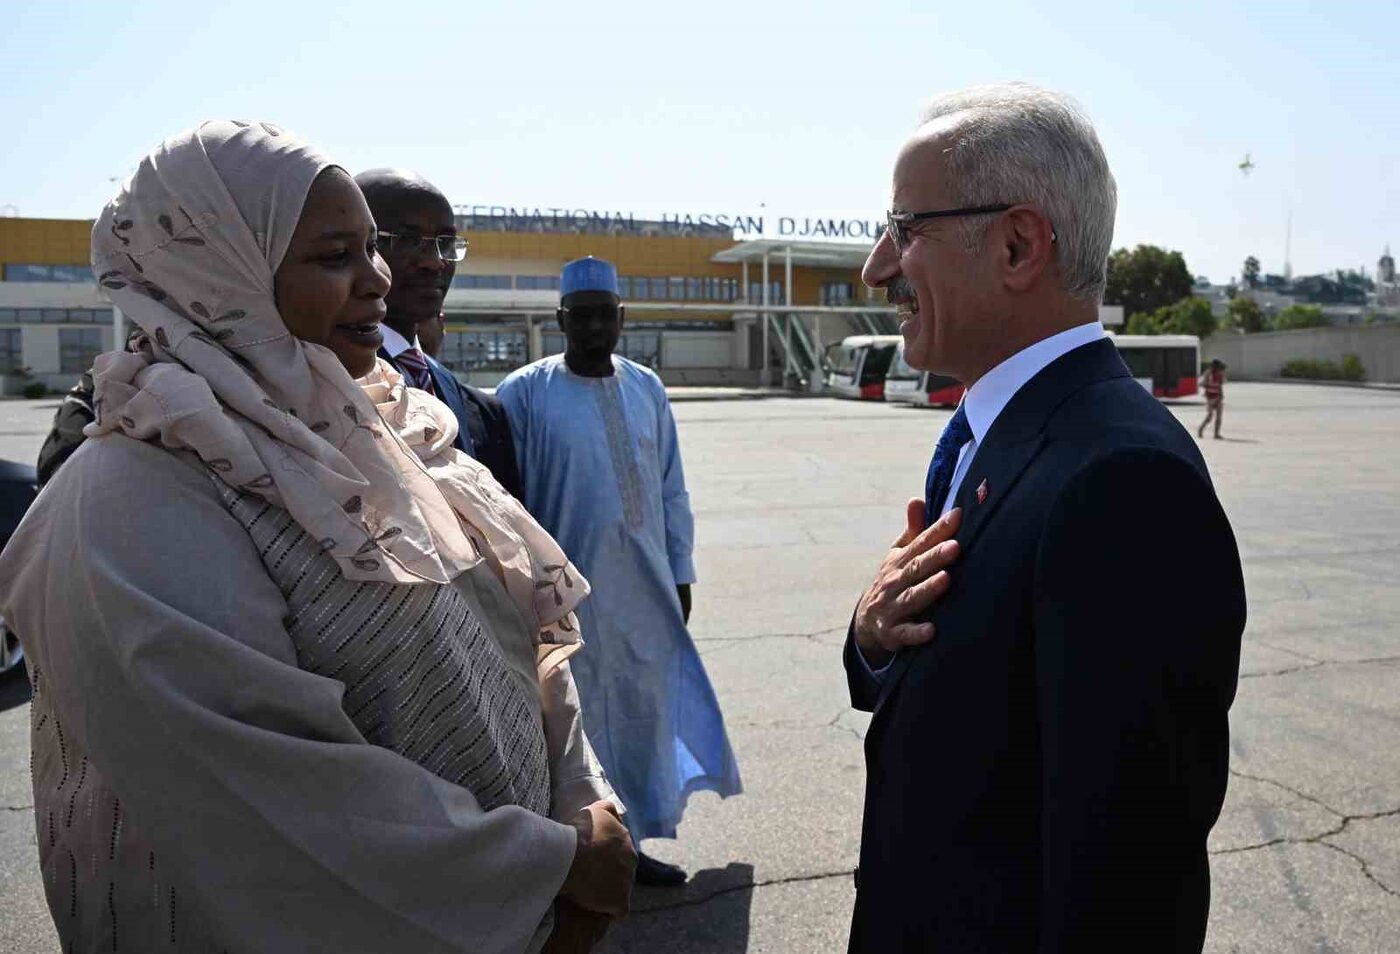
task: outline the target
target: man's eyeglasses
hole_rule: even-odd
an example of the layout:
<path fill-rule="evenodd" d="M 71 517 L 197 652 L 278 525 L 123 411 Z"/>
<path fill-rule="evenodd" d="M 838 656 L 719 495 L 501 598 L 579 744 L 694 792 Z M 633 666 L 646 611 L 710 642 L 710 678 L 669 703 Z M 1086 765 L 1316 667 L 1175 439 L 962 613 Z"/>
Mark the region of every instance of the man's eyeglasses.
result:
<path fill-rule="evenodd" d="M 611 322 L 617 320 L 620 310 L 620 304 L 609 302 L 591 302 L 569 305 L 564 310 L 571 320 L 583 323 L 598 321 Z"/>
<path fill-rule="evenodd" d="M 887 231 L 898 253 L 902 254 L 908 245 L 910 237 L 910 225 L 918 221 L 942 218 L 964 217 L 973 215 L 1005 212 L 1015 207 L 1014 204 L 995 204 L 944 210 L 920 212 L 887 212 Z M 1057 241 L 1053 230 L 1051 236 L 1052 242 Z"/>
<path fill-rule="evenodd" d="M 435 247 L 436 254 L 442 261 L 459 262 L 466 259 L 468 250 L 467 240 L 451 232 L 433 236 L 427 236 L 412 232 L 393 232 L 379 231 L 377 235 L 380 246 L 384 252 L 404 255 L 421 254 L 430 243 Z"/>

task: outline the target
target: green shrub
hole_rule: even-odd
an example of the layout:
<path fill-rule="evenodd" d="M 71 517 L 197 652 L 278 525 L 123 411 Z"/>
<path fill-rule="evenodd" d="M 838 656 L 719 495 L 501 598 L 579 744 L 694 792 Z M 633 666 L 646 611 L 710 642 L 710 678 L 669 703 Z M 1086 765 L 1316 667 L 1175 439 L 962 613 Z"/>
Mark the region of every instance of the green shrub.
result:
<path fill-rule="evenodd" d="M 1124 332 L 1129 335 L 1156 335 L 1162 333 L 1161 326 L 1153 313 L 1140 313 L 1132 316 L 1128 319 Z"/>
<path fill-rule="evenodd" d="M 1289 361 L 1282 367 L 1281 377 L 1318 380 L 1364 381 L 1364 368 L 1358 356 L 1353 354 L 1347 354 L 1340 365 L 1329 360 L 1295 359 Z"/>
<path fill-rule="evenodd" d="M 1210 304 L 1204 299 L 1196 297 L 1186 297 L 1172 305 L 1163 307 L 1151 312 L 1140 312 L 1129 316 L 1124 330 L 1126 334 L 1135 335 L 1183 334 L 1205 337 L 1211 334 L 1217 326 L 1217 320 L 1212 312 Z"/>
<path fill-rule="evenodd" d="M 1315 327 L 1327 327 L 1330 323 L 1320 307 L 1315 305 L 1292 304 L 1280 311 L 1273 321 L 1274 330 L 1296 330 Z"/>
<path fill-rule="evenodd" d="M 1163 333 L 1193 335 L 1204 339 L 1214 332 L 1218 324 L 1209 302 L 1200 297 L 1187 297 L 1171 306 L 1165 315 L 1160 318 Z"/>
<path fill-rule="evenodd" d="M 48 394 L 48 388 L 43 382 L 37 381 L 33 381 L 26 385 L 22 390 L 22 394 L 25 398 L 32 399 L 36 399 L 44 397 Z"/>
<path fill-rule="evenodd" d="M 1228 318 L 1231 325 L 1241 331 L 1248 333 L 1255 333 L 1267 330 L 1269 326 L 1267 318 L 1258 304 L 1251 298 L 1247 296 L 1240 296 L 1231 300 L 1227 308 Z"/>

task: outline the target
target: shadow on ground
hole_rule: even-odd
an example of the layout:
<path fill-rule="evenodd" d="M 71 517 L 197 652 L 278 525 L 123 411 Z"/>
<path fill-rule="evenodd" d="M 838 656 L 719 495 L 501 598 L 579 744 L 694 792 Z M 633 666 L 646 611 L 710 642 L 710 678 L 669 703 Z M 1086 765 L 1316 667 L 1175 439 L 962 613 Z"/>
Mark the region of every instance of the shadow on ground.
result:
<path fill-rule="evenodd" d="M 697 872 L 684 887 L 669 889 L 638 888 L 634 893 L 632 915 L 612 929 L 599 949 L 599 954 L 652 954 L 659 951 L 703 951 L 709 954 L 745 954 L 748 950 L 750 917 L 754 885 L 754 868 L 751 864 L 732 863 L 723 869 L 708 869 Z"/>

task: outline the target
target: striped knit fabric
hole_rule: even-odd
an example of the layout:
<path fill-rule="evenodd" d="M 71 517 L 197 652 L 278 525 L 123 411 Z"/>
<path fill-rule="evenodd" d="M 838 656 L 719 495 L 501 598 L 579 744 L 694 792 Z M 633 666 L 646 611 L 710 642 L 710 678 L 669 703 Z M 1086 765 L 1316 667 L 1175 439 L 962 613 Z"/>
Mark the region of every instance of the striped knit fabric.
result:
<path fill-rule="evenodd" d="M 334 560 L 282 510 L 255 496 L 242 495 L 217 481 L 221 497 L 232 516 L 247 529 L 270 574 L 289 604 L 287 627 L 302 669 L 345 683 L 343 708 L 369 742 L 395 751 L 442 778 L 468 788 L 485 810 L 512 803 L 547 817 L 550 805 L 550 780 L 545 739 L 537 706 L 531 706 L 525 687 L 454 585 L 409 585 L 345 580 Z"/>
<path fill-rule="evenodd" d="M 225 506 L 250 534 L 268 570 L 290 605 L 287 623 L 302 668 L 345 682 L 344 708 L 368 741 L 393 750 L 445 779 L 467 787 L 485 810 L 513 803 L 547 817 L 552 796 L 546 746 L 537 705 L 530 705 L 526 687 L 454 586 L 347 582 L 334 562 L 281 510 L 256 497 L 242 496 L 215 479 Z M 51 913 L 68 950 L 236 954 L 214 939 L 218 929 L 198 909 L 175 866 L 157 851 L 148 833 L 160 820 L 134 817 L 60 720 L 39 665 L 31 661 L 31 764 L 40 865 Z"/>

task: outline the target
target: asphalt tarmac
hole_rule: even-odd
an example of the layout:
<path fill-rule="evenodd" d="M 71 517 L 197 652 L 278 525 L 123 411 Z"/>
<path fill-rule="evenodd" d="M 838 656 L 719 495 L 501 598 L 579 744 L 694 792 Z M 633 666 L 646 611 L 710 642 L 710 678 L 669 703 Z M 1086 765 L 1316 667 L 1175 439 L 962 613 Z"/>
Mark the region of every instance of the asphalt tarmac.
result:
<path fill-rule="evenodd" d="M 850 875 L 857 856 L 864 776 L 861 740 L 868 718 L 848 708 L 839 650 L 854 602 L 901 523 L 903 501 L 920 493 L 929 452 L 949 412 L 815 399 L 781 399 L 676 402 L 682 446 L 697 522 L 699 572 L 692 629 L 724 709 L 747 791 L 725 802 L 705 793 L 694 797 L 677 841 L 648 841 L 647 851 L 685 866 L 694 876 L 684 889 L 636 891 L 632 918 L 614 928 L 603 947 L 609 952 L 843 952 L 854 891 Z M 1211 839 L 1213 894 L 1208 952 L 1396 952 L 1400 946 L 1400 558 L 1400 393 L 1297 385 L 1230 384 L 1223 440 L 1204 440 L 1203 449 L 1241 546 L 1250 605 L 1238 697 L 1232 712 L 1232 767 L 1226 806 Z M 28 954 L 58 950 L 39 879 L 28 777 L 28 713 L 21 679 L 0 683 L 0 925 L 0 950 Z M 0 403 L 0 457 L 32 460 L 56 401 Z M 1172 541 L 1183 553 L 1176 593 L 1192 599 L 1191 541 Z M 1205 408 L 1198 400 L 1172 406 L 1193 432 Z"/>

